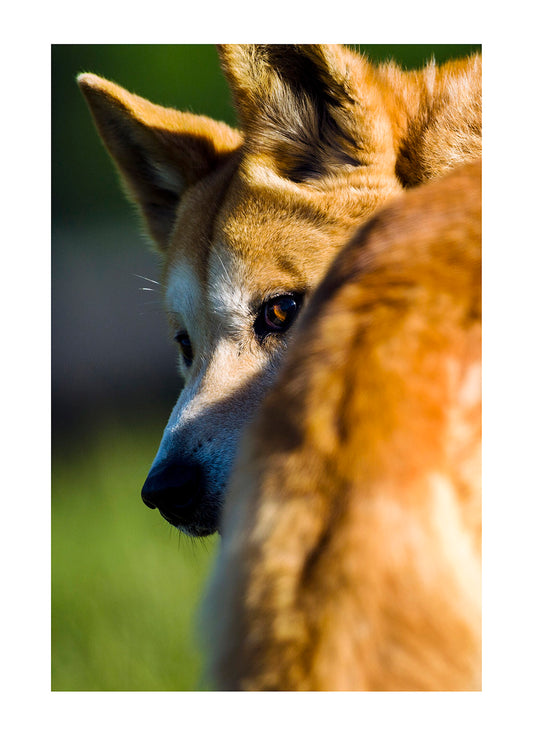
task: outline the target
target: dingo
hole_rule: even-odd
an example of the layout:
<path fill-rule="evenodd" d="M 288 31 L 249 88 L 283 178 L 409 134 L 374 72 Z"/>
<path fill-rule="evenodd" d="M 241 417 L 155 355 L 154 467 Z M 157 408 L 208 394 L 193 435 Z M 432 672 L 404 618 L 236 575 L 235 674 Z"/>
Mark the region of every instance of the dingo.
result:
<path fill-rule="evenodd" d="M 208 604 L 213 677 L 220 689 L 257 690 L 477 690 L 481 682 L 481 166 L 477 163 L 407 193 L 377 214 L 338 256 L 303 314 L 283 368 L 243 440 L 223 512 L 221 549 Z"/>
<path fill-rule="evenodd" d="M 391 63 L 373 67 L 363 56 L 336 45 L 221 45 L 221 64 L 231 87 L 242 130 L 236 130 L 208 118 L 159 107 L 93 74 L 82 74 L 78 79 L 104 142 L 117 165 L 128 192 L 138 204 L 151 235 L 162 254 L 165 302 L 173 335 L 177 343 L 184 387 L 172 412 L 141 495 L 147 505 L 158 509 L 168 521 L 191 535 L 204 536 L 218 530 L 223 496 L 241 433 L 272 384 L 288 342 L 290 330 L 336 253 L 364 221 L 389 199 L 411 187 L 436 179 L 456 165 L 475 160 L 481 153 L 481 61 L 479 56 L 407 73 Z"/>

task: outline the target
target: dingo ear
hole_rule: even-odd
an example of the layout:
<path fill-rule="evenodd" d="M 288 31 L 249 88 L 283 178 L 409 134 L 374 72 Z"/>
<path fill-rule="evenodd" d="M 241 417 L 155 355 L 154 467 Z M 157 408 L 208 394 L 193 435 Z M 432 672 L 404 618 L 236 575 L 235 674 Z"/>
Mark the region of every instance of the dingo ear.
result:
<path fill-rule="evenodd" d="M 165 250 L 175 217 L 176 208 L 183 190 L 209 173 L 235 150 L 241 142 L 241 135 L 229 126 L 206 117 L 194 115 L 159 106 L 131 93 L 111 82 L 92 74 L 82 74 L 76 79 L 88 103 L 97 127 L 105 145 L 116 164 L 127 191 L 138 204 L 146 221 L 150 233 L 161 250 Z"/>
<path fill-rule="evenodd" d="M 246 148 L 252 152 L 267 152 L 282 175 L 296 181 L 317 179 L 362 165 L 371 165 L 379 157 L 382 165 L 393 165 L 394 158 L 391 131 L 374 79 L 373 67 L 361 56 L 337 45 L 219 45 L 218 49 L 223 69 L 230 86 L 246 139 Z"/>

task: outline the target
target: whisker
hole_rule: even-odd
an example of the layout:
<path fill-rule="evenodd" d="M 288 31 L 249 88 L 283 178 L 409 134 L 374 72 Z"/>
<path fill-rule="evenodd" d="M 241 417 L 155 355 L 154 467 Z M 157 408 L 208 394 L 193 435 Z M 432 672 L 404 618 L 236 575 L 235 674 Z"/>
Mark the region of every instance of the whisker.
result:
<path fill-rule="evenodd" d="M 134 273 L 131 273 L 132 275 L 137 277 L 148 282 L 154 283 L 156 285 L 160 286 L 161 284 L 157 281 L 149 278 L 145 276 Z M 146 290 L 150 290 L 152 289 L 148 289 Z"/>
<path fill-rule="evenodd" d="M 226 267 L 222 258 L 222 256 L 218 250 L 214 249 L 214 254 L 216 257 L 221 266 L 227 282 L 231 285 L 232 282 L 231 277 Z"/>

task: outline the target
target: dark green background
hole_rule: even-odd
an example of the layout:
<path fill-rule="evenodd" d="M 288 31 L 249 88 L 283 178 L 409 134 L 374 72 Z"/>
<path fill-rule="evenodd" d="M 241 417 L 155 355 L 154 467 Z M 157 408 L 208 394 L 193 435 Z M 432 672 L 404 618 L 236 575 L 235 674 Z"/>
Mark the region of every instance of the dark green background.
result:
<path fill-rule="evenodd" d="M 228 88 L 220 71 L 214 45 L 57 45 L 52 48 L 52 355 L 53 442 L 52 539 L 52 688 L 56 690 L 191 690 L 199 688 L 201 662 L 195 613 L 217 539 L 192 541 L 180 535 L 140 501 L 139 493 L 179 387 L 156 286 L 135 276 L 158 277 L 158 260 L 139 231 L 136 215 L 122 195 L 111 162 L 100 143 L 74 78 L 79 72 L 92 71 L 160 104 L 204 114 L 236 125 Z M 465 55 L 481 45 L 359 45 L 374 61 L 392 57 L 407 67 L 419 67 L 434 55 L 437 61 Z M 141 287 L 153 287 L 155 291 L 139 291 Z"/>

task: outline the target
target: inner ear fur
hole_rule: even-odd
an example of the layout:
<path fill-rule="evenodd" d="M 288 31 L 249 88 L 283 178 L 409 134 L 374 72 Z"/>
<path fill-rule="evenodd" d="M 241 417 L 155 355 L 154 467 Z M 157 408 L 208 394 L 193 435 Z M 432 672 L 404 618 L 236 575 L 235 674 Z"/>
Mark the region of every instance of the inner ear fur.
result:
<path fill-rule="evenodd" d="M 373 77 L 373 68 L 364 58 L 338 45 L 218 45 L 221 63 L 232 92 L 235 106 L 245 134 L 246 151 L 268 153 L 276 169 L 284 176 L 296 181 L 320 179 L 333 173 L 372 163 L 380 159 L 382 164 L 393 160 L 390 130 L 383 120 L 383 111 Z"/>
<path fill-rule="evenodd" d="M 177 205 L 184 190 L 214 170 L 232 154 L 243 140 L 239 132 L 222 123 L 203 116 L 194 115 L 159 106 L 122 88 L 114 83 L 93 74 L 82 74 L 76 79 L 87 101 L 99 133 L 118 169 L 127 193 L 139 206 L 151 235 L 161 251 L 166 248 L 174 221 Z"/>

